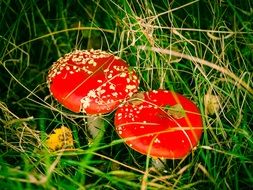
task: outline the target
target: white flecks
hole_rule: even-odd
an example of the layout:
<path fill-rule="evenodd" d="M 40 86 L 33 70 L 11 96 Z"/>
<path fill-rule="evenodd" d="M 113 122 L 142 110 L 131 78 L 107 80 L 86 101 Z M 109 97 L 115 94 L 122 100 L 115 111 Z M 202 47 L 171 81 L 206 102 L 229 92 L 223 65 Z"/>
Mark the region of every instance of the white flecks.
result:
<path fill-rule="evenodd" d="M 106 91 L 103 89 L 99 90 L 101 91 L 97 91 L 97 92 L 99 96 L 105 93 Z"/>
<path fill-rule="evenodd" d="M 119 76 L 123 78 L 124 78 L 128 75 L 124 72 L 122 72 Z"/>
<path fill-rule="evenodd" d="M 89 65 L 96 66 L 97 64 L 96 59 L 100 58 L 104 58 L 109 57 L 114 55 L 111 54 L 101 50 L 73 50 L 75 51 L 65 54 L 64 56 L 59 58 L 52 66 L 49 72 L 48 82 L 49 82 L 57 75 L 62 74 L 57 71 L 61 70 L 66 69 L 66 71 L 71 71 L 68 73 L 73 74 L 74 74 L 74 71 L 79 73 L 80 69 L 83 70 L 89 74 L 93 74 L 92 73 L 91 71 L 87 71 L 88 69 L 85 70 L 80 67 L 80 65 L 84 65 L 88 66 Z M 65 66 L 70 63 L 73 64 L 72 68 L 72 70 L 70 66 Z"/>
<path fill-rule="evenodd" d="M 102 83 L 104 81 L 100 80 L 97 80 L 98 83 Z"/>
<path fill-rule="evenodd" d="M 117 116 L 119 120 L 122 119 L 122 113 L 118 113 Z"/>
<path fill-rule="evenodd" d="M 145 107 L 142 105 L 140 107 L 139 105 L 139 110 L 141 110 Z"/>
<path fill-rule="evenodd" d="M 117 56 L 115 56 L 113 57 L 117 60 L 120 60 L 121 58 Z"/>
<path fill-rule="evenodd" d="M 136 80 L 138 80 L 138 77 L 135 75 L 133 75 L 133 79 Z"/>
<path fill-rule="evenodd" d="M 87 73 L 91 75 L 93 72 L 88 70 Z"/>
<path fill-rule="evenodd" d="M 112 78 L 112 74 L 109 74 L 107 78 L 110 79 Z"/>
<path fill-rule="evenodd" d="M 93 65 L 95 67 L 97 64 L 98 63 L 93 60 L 95 59 L 90 59 L 88 62 L 88 64 Z"/>
<path fill-rule="evenodd" d="M 157 94 L 159 92 L 157 90 L 153 90 L 152 92 Z"/>
<path fill-rule="evenodd" d="M 74 71 L 79 72 L 81 69 L 79 67 Z"/>
<path fill-rule="evenodd" d="M 131 90 L 136 89 L 136 85 L 128 85 L 127 84 L 126 89 Z"/>
<path fill-rule="evenodd" d="M 113 92 L 112 95 L 112 96 L 117 97 L 118 95 L 118 93 L 117 92 Z"/>
<path fill-rule="evenodd" d="M 131 147 L 134 145 L 130 144 L 128 145 Z"/>
<path fill-rule="evenodd" d="M 119 134 L 122 134 L 122 131 L 118 131 Z"/>
<path fill-rule="evenodd" d="M 132 97 L 134 93 L 133 92 L 129 92 L 128 95 L 128 97 Z"/>
<path fill-rule="evenodd" d="M 125 66 L 118 66 L 114 65 L 113 68 L 113 69 L 117 71 L 122 72 L 127 70 L 127 67 Z"/>
<path fill-rule="evenodd" d="M 98 92 L 102 90 L 102 89 L 103 88 L 99 87 L 95 90 Z"/>
<path fill-rule="evenodd" d="M 82 108 L 85 109 L 90 106 L 90 98 L 86 96 L 87 97 L 85 97 L 82 99 L 81 100 Z"/>
<path fill-rule="evenodd" d="M 154 143 L 160 143 L 160 141 L 157 137 L 154 141 Z"/>
<path fill-rule="evenodd" d="M 146 128 L 144 126 L 140 126 L 141 129 Z"/>
<path fill-rule="evenodd" d="M 83 61 L 82 60 L 82 58 L 80 57 L 72 57 L 72 61 L 77 62 Z"/>
<path fill-rule="evenodd" d="M 113 84 L 112 83 L 109 87 L 109 89 L 114 90 L 115 90 L 115 85 Z"/>
<path fill-rule="evenodd" d="M 120 125 L 117 129 L 117 130 L 122 131 L 122 127 Z"/>
<path fill-rule="evenodd" d="M 87 95 L 88 96 L 92 98 L 96 98 L 97 96 L 95 90 L 90 90 Z"/>

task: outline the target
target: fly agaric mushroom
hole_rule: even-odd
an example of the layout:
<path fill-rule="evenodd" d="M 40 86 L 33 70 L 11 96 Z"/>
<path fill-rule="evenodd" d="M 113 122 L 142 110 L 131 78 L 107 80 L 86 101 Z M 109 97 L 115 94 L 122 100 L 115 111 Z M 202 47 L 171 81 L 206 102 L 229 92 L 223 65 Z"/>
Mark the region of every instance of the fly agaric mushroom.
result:
<path fill-rule="evenodd" d="M 108 113 L 114 110 L 120 103 L 129 98 L 138 90 L 139 82 L 135 72 L 129 69 L 129 67 L 127 63 L 118 57 L 104 51 L 98 50 L 76 50 L 67 54 L 60 58 L 54 63 L 49 71 L 47 81 L 50 91 L 54 98 L 64 106 L 70 110 L 77 113 L 81 112 L 90 115 L 95 115 Z"/>
<path fill-rule="evenodd" d="M 154 91 L 154 90 L 147 92 L 142 92 L 132 97 L 132 99 L 123 105 L 116 111 L 114 120 L 117 133 L 121 138 L 125 139 L 126 144 L 135 150 L 143 154 L 151 156 L 152 158 L 173 159 L 181 159 L 188 155 L 197 144 L 201 137 L 202 133 L 202 119 L 199 110 L 195 104 L 184 96 L 174 92 L 163 90 Z"/>

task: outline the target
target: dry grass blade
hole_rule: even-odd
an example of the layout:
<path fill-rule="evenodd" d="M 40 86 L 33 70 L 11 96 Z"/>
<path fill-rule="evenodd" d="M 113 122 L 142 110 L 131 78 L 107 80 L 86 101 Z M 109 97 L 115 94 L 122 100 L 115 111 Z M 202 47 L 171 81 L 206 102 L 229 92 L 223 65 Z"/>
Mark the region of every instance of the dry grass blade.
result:
<path fill-rule="evenodd" d="M 163 54 L 171 55 L 177 57 L 186 59 L 196 64 L 198 63 L 199 64 L 207 66 L 216 70 L 228 76 L 234 80 L 237 83 L 244 88 L 253 96 L 253 89 L 246 83 L 240 78 L 234 74 L 234 73 L 227 69 L 223 67 L 221 67 L 215 64 L 200 58 L 189 55 L 175 51 L 171 50 L 154 47 L 139 46 L 138 48 L 142 50 L 149 50 L 157 52 Z"/>

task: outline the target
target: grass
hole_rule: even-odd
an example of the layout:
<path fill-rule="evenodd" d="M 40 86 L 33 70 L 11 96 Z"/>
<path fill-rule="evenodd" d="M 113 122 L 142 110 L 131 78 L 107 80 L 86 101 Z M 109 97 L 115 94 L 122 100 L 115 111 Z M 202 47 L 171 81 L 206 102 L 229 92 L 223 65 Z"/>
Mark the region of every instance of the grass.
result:
<path fill-rule="evenodd" d="M 247 189 L 253 186 L 253 142 L 252 133 L 253 63 L 253 4 L 250 0 L 238 1 L 227 0 L 221 1 L 202 0 L 190 1 L 136 1 L 126 0 L 62 1 L 4 0 L 0 2 L 0 142 L 0 189 L 147 189 Z M 167 160 L 166 165 L 167 174 L 157 171 L 150 165 L 150 159 L 130 149 L 118 138 L 113 126 L 113 113 L 108 115 L 100 138 L 91 141 L 85 129 L 84 115 L 74 114 L 62 107 L 51 97 L 45 81 L 49 67 L 62 55 L 76 49 L 90 49 L 88 48 L 101 49 L 112 52 L 126 60 L 137 72 L 141 81 L 140 90 L 146 90 L 162 88 L 176 91 L 183 94 L 195 102 L 199 107 L 203 116 L 204 132 L 201 141 L 193 154 L 182 160 Z M 62 124 L 72 129 L 75 143 L 75 150 L 63 152 L 49 152 L 45 144 L 48 133 Z M 219 100 L 213 115 L 208 115 L 204 99 L 207 94 L 212 95 Z"/>

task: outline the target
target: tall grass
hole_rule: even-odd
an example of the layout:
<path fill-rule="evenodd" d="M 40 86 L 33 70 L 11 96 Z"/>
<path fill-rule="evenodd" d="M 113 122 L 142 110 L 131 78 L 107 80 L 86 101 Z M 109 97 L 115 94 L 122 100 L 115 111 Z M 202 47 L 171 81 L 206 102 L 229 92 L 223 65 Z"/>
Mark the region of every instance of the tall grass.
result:
<path fill-rule="evenodd" d="M 252 115 L 253 85 L 252 80 L 253 62 L 253 4 L 251 0 L 237 1 L 226 0 L 222 1 L 201 0 L 185 1 L 117 0 L 69 1 L 1 0 L 0 5 L 0 152 L 0 181 L 1 189 L 247 189 L 253 186 L 253 161 Z M 76 49 L 90 49 L 90 48 L 107 50 L 125 59 L 138 74 L 141 82 L 140 91 L 162 88 L 176 91 L 183 94 L 195 102 L 199 107 L 203 116 L 204 132 L 201 141 L 192 154 L 182 160 L 168 160 L 165 167 L 166 172 L 159 171 L 152 167 L 149 158 L 129 149 L 116 135 L 113 124 L 113 113 L 107 115 L 100 138 L 91 139 L 85 128 L 85 115 L 71 113 L 56 102 L 49 94 L 46 82 L 48 68 L 62 55 Z M 45 144 L 48 134 L 61 125 L 68 126 L 73 132 L 76 149 L 68 151 L 49 152 Z M 218 106 L 213 115 L 208 115 L 204 99 L 207 94 L 215 96 Z"/>

